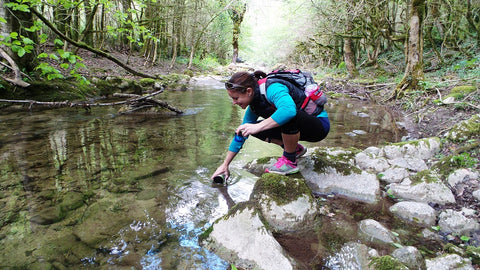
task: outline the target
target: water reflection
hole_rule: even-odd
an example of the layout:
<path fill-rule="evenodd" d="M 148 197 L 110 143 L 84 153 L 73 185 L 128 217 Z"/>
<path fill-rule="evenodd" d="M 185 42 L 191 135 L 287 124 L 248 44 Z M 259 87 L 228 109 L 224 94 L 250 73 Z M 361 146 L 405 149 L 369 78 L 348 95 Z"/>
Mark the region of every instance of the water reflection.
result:
<path fill-rule="evenodd" d="M 245 163 L 259 157 L 280 154 L 280 148 L 250 138 L 231 167 L 231 176 L 228 186 L 212 187 L 209 176 L 223 159 L 234 129 L 241 121 L 243 111 L 232 105 L 224 90 L 167 91 L 162 97 L 186 111 L 186 115 L 176 116 L 167 111 L 161 115 L 144 114 L 116 116 L 116 108 L 94 108 L 90 113 L 74 109 L 9 113 L 0 113 L 0 223 L 0 268 L 22 267 L 91 268 L 113 266 L 132 267 L 150 269 L 203 269 L 224 268 L 228 265 L 213 254 L 197 245 L 198 235 L 236 203 L 247 200 L 257 177 L 241 169 Z M 352 146 L 361 147 L 399 140 L 403 133 L 397 129 L 394 118 L 382 108 L 357 104 L 350 101 L 331 99 L 328 109 L 332 122 L 332 131 L 325 141 L 309 146 Z"/>

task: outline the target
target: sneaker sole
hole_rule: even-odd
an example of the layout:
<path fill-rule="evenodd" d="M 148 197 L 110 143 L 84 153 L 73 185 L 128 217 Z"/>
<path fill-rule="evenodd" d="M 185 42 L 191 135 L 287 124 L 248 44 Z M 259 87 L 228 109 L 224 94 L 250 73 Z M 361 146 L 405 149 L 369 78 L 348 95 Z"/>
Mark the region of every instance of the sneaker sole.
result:
<path fill-rule="evenodd" d="M 308 148 L 304 147 L 303 151 L 302 151 L 296 155 L 296 159 L 297 158 L 301 157 L 306 154 L 307 150 L 307 149 Z"/>
<path fill-rule="evenodd" d="M 299 172 L 299 171 L 298 167 L 296 170 L 292 170 L 287 172 L 274 171 L 270 171 L 267 169 L 266 168 L 265 172 L 270 173 L 272 173 L 282 175 L 287 175 L 294 174 Z"/>

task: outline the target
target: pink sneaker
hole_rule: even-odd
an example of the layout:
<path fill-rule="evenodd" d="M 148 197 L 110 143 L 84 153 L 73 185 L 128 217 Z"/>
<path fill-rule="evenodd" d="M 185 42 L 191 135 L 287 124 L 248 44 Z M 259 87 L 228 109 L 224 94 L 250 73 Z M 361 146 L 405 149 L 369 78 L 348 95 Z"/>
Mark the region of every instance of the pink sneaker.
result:
<path fill-rule="evenodd" d="M 289 161 L 285 156 L 281 156 L 274 165 L 269 168 L 268 167 L 265 171 L 268 173 L 275 173 L 284 175 L 297 173 L 299 170 L 296 163 Z"/>
<path fill-rule="evenodd" d="M 302 144 L 297 144 L 296 153 L 296 158 L 298 158 L 302 156 L 307 152 L 307 148 L 301 145 Z"/>

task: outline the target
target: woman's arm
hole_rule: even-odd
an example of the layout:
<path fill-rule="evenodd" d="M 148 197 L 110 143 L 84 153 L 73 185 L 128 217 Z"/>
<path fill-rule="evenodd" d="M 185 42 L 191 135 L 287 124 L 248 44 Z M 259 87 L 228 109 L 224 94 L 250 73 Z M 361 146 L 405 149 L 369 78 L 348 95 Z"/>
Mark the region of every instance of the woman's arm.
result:
<path fill-rule="evenodd" d="M 218 175 L 223 174 L 225 175 L 225 179 L 228 179 L 229 175 L 230 177 L 229 166 L 230 164 L 236 155 L 237 153 L 230 151 L 228 151 L 223 163 L 219 166 L 212 176 L 211 179 Z"/>

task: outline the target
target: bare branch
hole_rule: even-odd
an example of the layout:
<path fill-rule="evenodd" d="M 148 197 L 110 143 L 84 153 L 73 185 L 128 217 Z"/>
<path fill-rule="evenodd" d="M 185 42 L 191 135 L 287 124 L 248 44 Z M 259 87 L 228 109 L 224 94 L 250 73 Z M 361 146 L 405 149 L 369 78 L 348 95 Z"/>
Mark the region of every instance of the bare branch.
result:
<path fill-rule="evenodd" d="M 12 79 L 2 76 L 3 79 L 16 85 L 22 87 L 26 87 L 30 86 L 30 84 L 22 80 L 21 76 L 21 72 L 20 70 L 14 61 L 4 50 L 0 48 L 0 56 L 7 60 L 8 61 L 10 65 L 9 68 L 10 68 L 14 71 L 15 75 L 14 79 Z"/>

